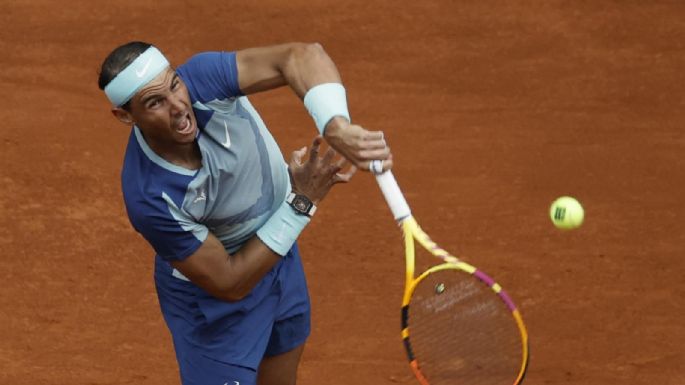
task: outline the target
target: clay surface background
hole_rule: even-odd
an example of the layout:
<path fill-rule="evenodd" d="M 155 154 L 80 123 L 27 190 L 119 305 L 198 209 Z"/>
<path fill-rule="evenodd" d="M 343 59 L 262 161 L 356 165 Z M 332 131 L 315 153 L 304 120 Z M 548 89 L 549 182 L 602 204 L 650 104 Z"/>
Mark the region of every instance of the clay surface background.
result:
<path fill-rule="evenodd" d="M 678 385 L 685 383 L 683 342 L 685 338 L 684 184 L 685 116 L 685 4 L 674 1 L 387 1 L 169 1 L 153 4 L 135 1 L 5 1 L 0 2 L 0 229 L 0 384 L 176 384 L 178 376 L 170 338 L 159 311 L 152 280 L 153 252 L 130 227 L 121 200 L 119 173 L 129 129 L 114 120 L 96 83 L 100 62 L 116 46 L 130 40 L 146 40 L 159 46 L 175 65 L 202 50 L 230 50 L 289 41 L 322 42 L 344 77 L 353 121 L 385 132 L 395 156 L 395 174 L 419 222 L 436 242 L 497 278 L 519 305 L 529 330 L 532 355 L 527 384 Z M 300 384 L 413 384 L 399 335 L 399 314 L 404 272 L 402 239 L 374 181 L 368 174 L 361 174 L 328 197 L 300 241 L 313 302 L 313 331 L 300 368 Z M 311 141 L 316 131 L 300 102 L 287 88 L 251 97 L 286 154 Z M 575 195 L 586 207 L 586 224 L 574 232 L 560 232 L 551 225 L 547 211 L 554 197 Z"/>

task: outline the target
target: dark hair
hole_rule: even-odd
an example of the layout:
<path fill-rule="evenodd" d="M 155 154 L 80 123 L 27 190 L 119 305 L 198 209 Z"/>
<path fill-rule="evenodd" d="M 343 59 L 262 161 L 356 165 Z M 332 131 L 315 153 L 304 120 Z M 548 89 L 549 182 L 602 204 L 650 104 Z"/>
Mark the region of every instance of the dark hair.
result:
<path fill-rule="evenodd" d="M 102 64 L 98 80 L 98 86 L 102 91 L 107 85 L 113 79 L 139 56 L 151 46 L 151 44 L 138 41 L 133 41 L 120 46 L 113 50 L 105 59 Z M 125 109 L 128 109 L 128 102 L 121 106 Z"/>

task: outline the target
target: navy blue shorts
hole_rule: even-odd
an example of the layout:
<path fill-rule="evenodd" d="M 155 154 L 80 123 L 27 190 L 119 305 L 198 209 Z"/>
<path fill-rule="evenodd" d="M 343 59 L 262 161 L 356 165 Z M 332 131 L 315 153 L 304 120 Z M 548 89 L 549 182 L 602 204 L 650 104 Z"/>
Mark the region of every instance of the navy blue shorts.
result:
<path fill-rule="evenodd" d="M 178 272 L 167 271 L 162 264 L 158 266 L 155 273 L 158 295 L 163 314 L 172 335 L 183 385 L 233 385 L 237 382 L 241 385 L 255 385 L 259 364 L 263 357 L 279 355 L 302 345 L 310 335 L 310 302 L 303 267 L 296 244 L 257 285 L 247 297 L 237 302 L 225 302 L 210 296 L 187 280 L 179 278 Z"/>
<path fill-rule="evenodd" d="M 198 354 L 185 354 L 179 363 L 182 385 L 189 385 L 257 385 L 257 373 L 255 369 L 223 362 Z M 286 320 L 278 321 L 274 323 L 270 339 L 264 356 L 273 356 L 287 352 L 299 346 L 305 342 L 310 330 L 309 313 L 296 316 Z"/>

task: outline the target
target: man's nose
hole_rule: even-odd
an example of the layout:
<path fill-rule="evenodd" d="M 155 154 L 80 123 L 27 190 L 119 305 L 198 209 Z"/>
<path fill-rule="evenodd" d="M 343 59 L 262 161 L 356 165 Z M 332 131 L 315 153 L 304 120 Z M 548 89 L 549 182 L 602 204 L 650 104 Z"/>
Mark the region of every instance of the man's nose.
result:
<path fill-rule="evenodd" d="M 180 95 L 175 95 L 175 94 L 169 96 L 169 101 L 171 108 L 171 112 L 174 113 L 180 113 L 185 112 L 186 106 L 184 102 L 184 101 Z"/>

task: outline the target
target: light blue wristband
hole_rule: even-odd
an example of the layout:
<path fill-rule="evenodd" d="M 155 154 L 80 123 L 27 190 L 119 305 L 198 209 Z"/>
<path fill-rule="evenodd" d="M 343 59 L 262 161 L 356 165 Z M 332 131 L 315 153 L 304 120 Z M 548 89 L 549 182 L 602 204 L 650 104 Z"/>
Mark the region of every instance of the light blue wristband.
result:
<path fill-rule="evenodd" d="M 293 245 L 301 232 L 309 222 L 311 218 L 305 215 L 299 215 L 288 203 L 283 202 L 277 210 L 257 232 L 257 236 L 273 251 L 282 256 L 286 255 Z"/>
<path fill-rule="evenodd" d="M 324 83 L 313 87 L 304 95 L 304 103 L 307 110 L 314 120 L 317 127 L 322 136 L 326 126 L 330 120 L 337 116 L 344 117 L 351 122 L 348 110 L 345 89 L 341 83 Z"/>

